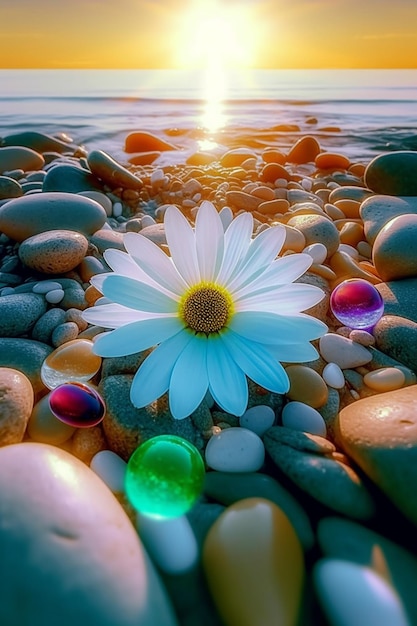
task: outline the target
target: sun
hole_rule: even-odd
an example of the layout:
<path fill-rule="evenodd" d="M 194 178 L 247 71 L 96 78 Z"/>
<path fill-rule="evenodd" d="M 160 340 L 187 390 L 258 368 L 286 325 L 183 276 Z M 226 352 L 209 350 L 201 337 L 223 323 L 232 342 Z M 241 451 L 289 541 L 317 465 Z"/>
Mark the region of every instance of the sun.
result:
<path fill-rule="evenodd" d="M 248 69 L 256 65 L 256 49 L 259 38 L 256 27 L 257 23 L 253 4 L 224 2 L 220 0 L 193 0 L 181 14 L 176 25 L 175 57 L 174 61 L 176 66 L 183 69 L 198 69 L 201 82 L 201 95 L 205 102 L 202 118 L 202 125 L 209 133 L 213 133 L 225 126 L 227 120 L 224 111 L 224 101 L 229 97 L 228 88 L 230 71 Z"/>
<path fill-rule="evenodd" d="M 234 68 L 248 68 L 255 64 L 255 53 L 257 41 L 256 32 L 256 24 L 253 5 L 242 3 L 237 4 L 215 0 L 195 0 L 189 4 L 189 8 L 184 10 L 178 20 L 176 42 L 176 66 L 182 68 L 205 68 L 209 67 Z"/>

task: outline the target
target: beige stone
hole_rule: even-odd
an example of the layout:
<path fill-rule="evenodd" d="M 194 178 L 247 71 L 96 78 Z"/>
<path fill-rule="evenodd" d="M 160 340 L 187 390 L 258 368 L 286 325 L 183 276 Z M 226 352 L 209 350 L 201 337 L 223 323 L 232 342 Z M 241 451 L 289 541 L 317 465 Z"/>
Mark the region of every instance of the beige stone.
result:
<path fill-rule="evenodd" d="M 10 368 L 0 367 L 0 446 L 16 443 L 22 441 L 28 421 L 32 411 L 34 399 L 34 394 L 32 386 L 28 378 L 20 371 Z"/>

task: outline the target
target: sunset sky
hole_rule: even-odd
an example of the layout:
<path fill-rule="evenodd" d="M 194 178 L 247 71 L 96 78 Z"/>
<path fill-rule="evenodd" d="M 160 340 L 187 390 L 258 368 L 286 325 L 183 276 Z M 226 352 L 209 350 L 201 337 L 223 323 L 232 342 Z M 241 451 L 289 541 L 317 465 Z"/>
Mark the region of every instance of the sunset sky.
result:
<path fill-rule="evenodd" d="M 215 58 L 230 67 L 271 68 L 417 68 L 417 0 L 123 0 L 0 0 L 0 68 L 188 68 L 206 66 Z"/>

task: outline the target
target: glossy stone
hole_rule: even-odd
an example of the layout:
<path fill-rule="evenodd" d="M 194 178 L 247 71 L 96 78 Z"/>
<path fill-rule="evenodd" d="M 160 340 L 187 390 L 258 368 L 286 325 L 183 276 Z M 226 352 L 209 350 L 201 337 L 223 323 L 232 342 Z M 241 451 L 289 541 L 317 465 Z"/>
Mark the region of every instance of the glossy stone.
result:
<path fill-rule="evenodd" d="M 371 329 L 381 317 L 384 310 L 384 305 L 383 300 L 379 292 L 372 284 L 365 280 L 361 279 L 349 279 L 339 284 L 334 290 L 331 295 L 330 302 L 331 309 L 336 318 L 341 322 L 347 326 L 354 329 Z"/>
<path fill-rule="evenodd" d="M 49 405 L 52 412 L 59 420 L 71 426 L 79 428 L 89 428 L 96 425 L 102 421 L 105 413 L 105 405 L 99 393 L 93 388 L 78 382 L 70 382 L 57 387 L 49 394 Z"/>
<path fill-rule="evenodd" d="M 271 501 L 261 498 L 248 498 L 235 503 L 224 511 L 212 526 L 206 538 L 203 550 L 203 564 L 211 594 L 225 626 L 296 626 L 298 617 L 304 574 L 303 553 L 295 531 L 285 514 Z"/>
<path fill-rule="evenodd" d="M 177 517 L 184 514 L 191 508 L 202 491 L 205 472 L 203 460 L 200 454 L 193 444 L 183 438 L 173 435 L 160 435 L 147 440 L 139 446 L 129 459 L 126 475 L 125 487 L 127 496 L 133 506 L 144 515 L 148 515 L 166 518 Z"/>
<path fill-rule="evenodd" d="M 49 355 L 42 364 L 41 371 L 41 378 L 43 382 L 49 389 L 53 389 L 61 384 L 72 381 L 85 382 L 89 381 L 97 372 L 100 368 L 102 358 L 92 353 L 93 346 L 93 342 L 86 339 L 76 339 L 67 342 L 60 346 Z"/>

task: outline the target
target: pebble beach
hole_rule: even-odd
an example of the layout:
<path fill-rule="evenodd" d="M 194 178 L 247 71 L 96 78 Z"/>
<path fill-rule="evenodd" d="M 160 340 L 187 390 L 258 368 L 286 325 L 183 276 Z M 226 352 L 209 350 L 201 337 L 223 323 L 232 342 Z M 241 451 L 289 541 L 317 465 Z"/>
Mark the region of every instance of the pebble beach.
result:
<path fill-rule="evenodd" d="M 73 139 L 63 127 L 52 134 L 41 128 L 3 134 L 0 140 L 0 538 L 1 553 L 0 622 L 10 626 L 43 626 L 58 622 L 115 626 L 359 626 L 411 626 L 417 623 L 415 531 L 417 520 L 417 153 L 414 149 L 389 150 L 359 160 L 338 141 L 340 127 L 323 128 L 317 118 L 307 116 L 302 123 L 283 124 L 275 134 L 225 133 L 220 145 L 181 151 L 181 132 L 154 132 L 142 127 L 126 133 L 115 154 Z M 162 220 L 169 204 L 177 206 L 193 226 L 201 202 L 212 202 L 226 224 L 242 212 L 250 212 L 254 220 L 253 238 L 277 223 L 286 228 L 281 257 L 303 252 L 313 257 L 310 269 L 297 281 L 322 288 L 325 297 L 307 313 L 328 325 L 328 332 L 314 343 L 320 357 L 308 363 L 283 363 L 291 383 L 288 393 L 279 396 L 249 381 L 249 403 L 241 418 L 222 411 L 209 395 L 189 418 L 174 420 L 165 397 L 139 410 L 129 399 L 131 381 L 145 354 L 100 359 L 92 351 L 95 337 L 107 329 L 87 323 L 82 314 L 103 296 L 90 282 L 94 276 L 110 271 L 103 255 L 109 249 L 124 250 L 124 233 L 140 233 L 169 253 Z M 132 508 L 124 489 L 125 465 L 139 445 L 158 435 L 175 435 L 195 445 L 205 464 L 203 491 L 187 514 L 156 527 Z M 89 381 L 106 405 L 103 422 L 84 429 L 63 423 L 52 414 L 48 398 L 56 380 Z M 338 287 L 351 278 L 364 281 L 382 297 L 382 316 L 368 329 L 340 322 L 329 302 Z M 27 599 L 25 608 L 19 605 L 19 592 Z"/>

